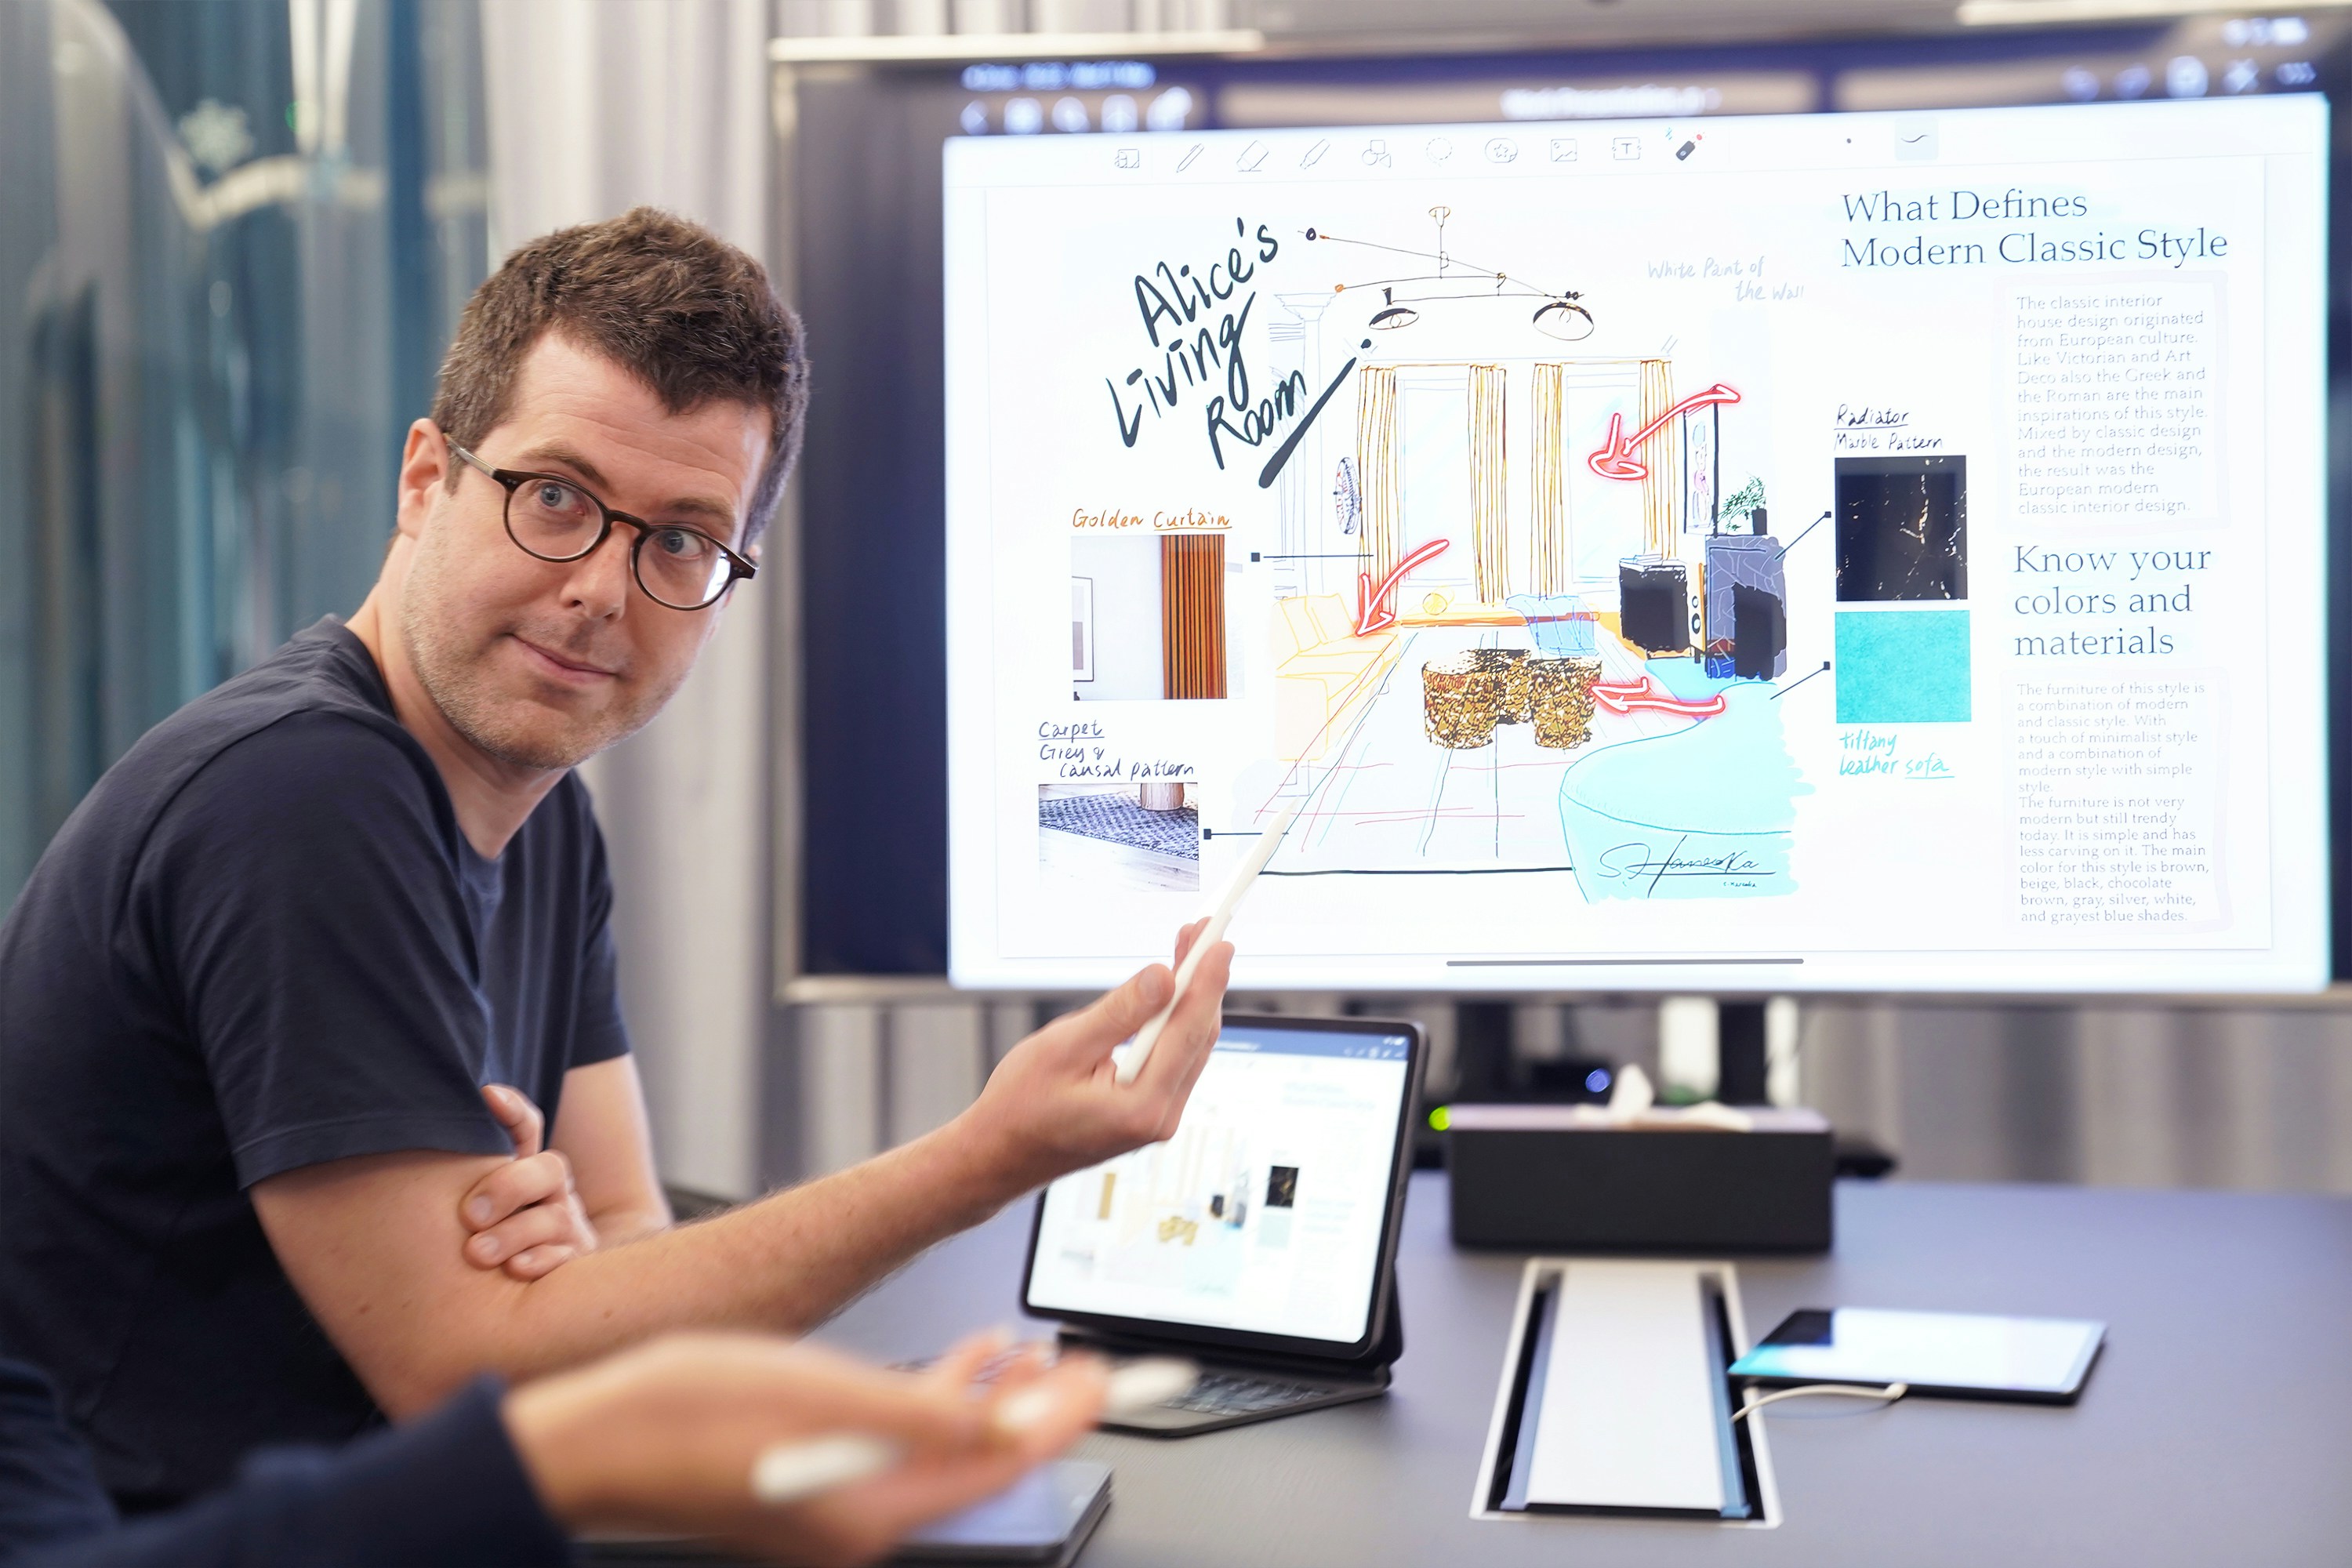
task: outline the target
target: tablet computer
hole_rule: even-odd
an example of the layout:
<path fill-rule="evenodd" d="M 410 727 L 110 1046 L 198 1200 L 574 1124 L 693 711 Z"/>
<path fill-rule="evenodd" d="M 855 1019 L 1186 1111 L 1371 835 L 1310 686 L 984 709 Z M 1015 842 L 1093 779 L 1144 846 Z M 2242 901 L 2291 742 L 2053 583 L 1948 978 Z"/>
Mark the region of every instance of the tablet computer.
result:
<path fill-rule="evenodd" d="M 1955 1313 L 1842 1308 L 1801 1310 L 1792 1313 L 1729 1369 L 1732 1376 L 1769 1384 L 1906 1384 L 1914 1394 L 2052 1404 L 2074 1404 L 2103 1342 L 2105 1325 L 2098 1321 Z"/>
<path fill-rule="evenodd" d="M 1343 1366 L 1378 1360 L 1391 1329 L 1393 1265 L 1411 1160 L 1412 1123 L 1424 1053 L 1423 1030 L 1409 1021 L 1227 1016 L 1173 1137 L 1052 1183 L 1039 1196 L 1024 1279 L 1024 1309 L 1117 1341 Z"/>

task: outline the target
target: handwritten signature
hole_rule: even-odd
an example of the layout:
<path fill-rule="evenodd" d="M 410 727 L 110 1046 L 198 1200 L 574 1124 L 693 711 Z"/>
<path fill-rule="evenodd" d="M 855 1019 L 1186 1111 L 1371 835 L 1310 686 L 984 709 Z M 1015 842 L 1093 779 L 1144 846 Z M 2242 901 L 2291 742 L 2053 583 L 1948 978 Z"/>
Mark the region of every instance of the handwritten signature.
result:
<path fill-rule="evenodd" d="M 1653 892 L 1665 878 L 1709 878 L 1735 885 L 1752 885 L 1753 879 L 1779 875 L 1766 868 L 1752 856 L 1735 850 L 1715 855 L 1685 856 L 1682 852 L 1689 838 L 1685 834 L 1664 856 L 1653 858 L 1651 846 L 1641 843 L 1622 844 L 1602 851 L 1596 859 L 1601 876 L 1634 880 L 1646 879 L 1645 892 Z"/>

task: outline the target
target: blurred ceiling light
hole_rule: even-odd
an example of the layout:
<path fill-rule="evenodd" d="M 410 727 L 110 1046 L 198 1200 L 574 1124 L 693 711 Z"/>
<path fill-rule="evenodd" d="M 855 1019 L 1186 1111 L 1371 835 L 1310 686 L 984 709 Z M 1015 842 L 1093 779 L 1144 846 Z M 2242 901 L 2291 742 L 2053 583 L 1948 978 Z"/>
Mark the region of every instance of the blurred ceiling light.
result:
<path fill-rule="evenodd" d="M 177 122 L 183 142 L 197 164 L 217 176 L 244 161 L 253 153 L 256 144 L 244 108 L 224 104 L 208 96 Z"/>

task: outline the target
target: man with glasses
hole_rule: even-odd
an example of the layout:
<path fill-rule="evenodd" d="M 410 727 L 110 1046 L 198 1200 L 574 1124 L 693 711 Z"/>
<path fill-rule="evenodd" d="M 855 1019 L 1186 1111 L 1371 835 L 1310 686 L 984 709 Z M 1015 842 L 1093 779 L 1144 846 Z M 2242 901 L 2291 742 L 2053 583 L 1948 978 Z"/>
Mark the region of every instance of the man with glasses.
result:
<path fill-rule="evenodd" d="M 531 1377 L 681 1326 L 799 1331 L 909 1257 L 1050 1178 L 1171 1133 L 1213 1038 L 1230 950 L 1211 953 L 1138 1083 L 1116 1085 L 1108 1053 L 1166 1000 L 1172 977 L 1158 964 L 1017 1047 L 963 1116 L 877 1160 L 688 1227 L 670 1228 L 615 994 L 605 857 L 575 764 L 645 725 L 683 681 L 756 559 L 799 439 L 808 380 L 799 326 L 751 260 L 694 226 L 645 209 L 526 245 L 476 294 L 445 362 L 432 416 L 410 428 L 399 477 L 396 532 L 374 588 L 347 625 L 330 618 L 154 729 L 110 770 L 56 837 L 0 931 L 0 1349 L 48 1372 L 111 1493 L 136 1510 L 218 1485 L 257 1442 L 345 1438 L 376 1419 L 424 1411 L 484 1372 Z"/>

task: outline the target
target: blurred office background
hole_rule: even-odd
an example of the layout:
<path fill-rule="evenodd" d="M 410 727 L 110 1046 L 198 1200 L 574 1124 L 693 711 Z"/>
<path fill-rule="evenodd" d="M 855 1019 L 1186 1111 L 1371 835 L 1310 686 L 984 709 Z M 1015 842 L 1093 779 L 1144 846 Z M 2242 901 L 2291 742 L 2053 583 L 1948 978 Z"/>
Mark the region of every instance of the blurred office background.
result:
<path fill-rule="evenodd" d="M 2331 80 L 2344 52 L 2333 13 L 2176 15 L 2128 0 L 0 0 L 0 900 L 10 897 L 89 784 L 149 725 L 320 616 L 356 607 L 389 540 L 396 458 L 466 297 L 508 248 L 536 233 L 652 202 L 695 217 L 761 257 L 809 319 L 819 377 L 809 457 L 751 592 L 670 712 L 588 770 L 615 858 L 625 984 L 666 1169 L 674 1181 L 730 1195 L 845 1164 L 953 1116 L 1012 1042 L 1077 998 L 958 995 L 944 984 L 938 635 L 898 637 L 833 588 L 871 554 L 938 534 L 938 473 L 860 466 L 862 422 L 938 417 L 936 211 L 920 218 L 940 133 L 1012 130 L 1021 75 L 969 84 L 965 63 L 1126 59 L 1192 62 L 1157 80 L 1180 124 L 1494 118 L 1496 89 L 1440 68 L 1468 50 L 1574 77 L 1672 68 L 1719 85 L 1720 110 L 1877 107 L 2114 91 L 2141 60 L 2198 62 L 2197 91 L 2244 66 L 2292 87 Z M 1902 1177 L 2352 1190 L 2352 996 L 2336 993 L 2270 1004 L 1810 998 L 1767 1010 L 1770 1087 L 1895 1156 Z M 1713 1087 L 1716 1010 L 1690 998 L 1277 995 L 1237 999 L 1267 1010 L 1408 1012 L 1433 1027 L 1436 1094 L 1592 1092 L 1628 1061 L 1694 1095 Z M 899 626 L 935 623 L 942 590 L 934 559 L 917 561 L 888 616 Z M 1298 61 L 1292 79 L 1220 77 L 1217 61 Z M 1370 75 L 1318 74 L 1318 61 L 1349 52 L 1391 62 Z M 1081 108 L 1046 133 L 1087 133 L 1101 103 Z M 2341 503 L 2352 440 L 2337 440 L 2331 492 Z"/>

